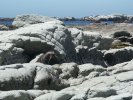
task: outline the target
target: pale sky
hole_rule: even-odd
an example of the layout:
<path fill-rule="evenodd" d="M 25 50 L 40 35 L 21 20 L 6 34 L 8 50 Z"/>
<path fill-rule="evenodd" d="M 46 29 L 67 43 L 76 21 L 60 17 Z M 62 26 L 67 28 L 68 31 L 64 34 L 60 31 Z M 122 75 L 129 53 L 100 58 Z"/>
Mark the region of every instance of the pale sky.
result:
<path fill-rule="evenodd" d="M 124 14 L 133 15 L 133 0 L 1 0 L 0 5 L 0 17 L 15 17 L 16 15 L 25 14 L 38 14 L 48 16 L 62 17 L 69 16 L 78 17 L 82 17 L 92 15 L 105 15 L 115 13 L 119 13 Z"/>

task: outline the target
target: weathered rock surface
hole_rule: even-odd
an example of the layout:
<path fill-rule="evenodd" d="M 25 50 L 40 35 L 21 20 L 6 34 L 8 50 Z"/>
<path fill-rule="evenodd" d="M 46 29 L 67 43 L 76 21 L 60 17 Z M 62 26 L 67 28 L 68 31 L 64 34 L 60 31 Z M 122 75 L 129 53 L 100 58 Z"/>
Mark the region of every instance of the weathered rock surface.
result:
<path fill-rule="evenodd" d="M 46 17 L 35 16 L 31 15 L 19 16 L 20 18 L 17 19 L 16 22 L 20 21 L 21 25 L 17 24 L 15 25 L 25 26 L 18 29 L 10 31 L 1 31 L 0 34 L 0 96 L 0 100 L 132 100 L 133 98 L 133 51 L 133 47 L 124 47 L 115 49 L 111 49 L 111 45 L 117 41 L 117 43 L 122 42 L 117 40 L 113 42 L 113 37 L 106 37 L 97 32 L 92 32 L 84 31 L 77 29 L 73 28 L 69 29 L 62 25 L 62 22 L 56 20 L 51 18 L 45 19 Z M 36 62 L 41 55 L 46 53 L 49 51 L 55 51 L 61 62 L 58 64 L 50 65 Z"/>
<path fill-rule="evenodd" d="M 112 21 L 116 23 L 129 22 L 131 23 L 133 20 L 133 16 L 126 15 L 120 14 L 113 14 L 109 15 L 104 15 L 90 16 L 84 17 L 83 20 L 91 21 L 96 22 L 108 21 Z"/>
<path fill-rule="evenodd" d="M 1 55 L 1 65 L 4 64 L 8 61 L 8 64 L 10 64 L 16 60 L 16 63 L 21 63 L 28 62 L 28 60 L 24 59 L 26 60 L 17 61 L 21 59 L 17 59 L 20 58 L 22 58 L 26 57 L 23 55 L 30 56 L 25 58 L 33 57 L 40 53 L 46 53 L 47 51 L 54 50 L 56 51 L 58 56 L 61 56 L 60 59 L 65 59 L 66 53 L 70 61 L 74 60 L 75 62 L 76 57 L 73 56 L 76 55 L 76 50 L 75 52 L 74 46 L 71 40 L 71 36 L 67 29 L 62 25 L 60 24 L 56 24 L 56 23 L 52 21 L 53 22 L 48 22 L 40 24 L 31 25 L 27 27 L 21 28 L 13 31 L 3 32 L 0 33 L 1 37 L 0 41 L 1 43 L 1 48 L 0 46 L 1 52 L 0 51 Z M 16 56 L 15 55 L 17 56 L 13 58 L 12 56 Z M 73 54 L 68 54 L 71 52 Z M 24 57 L 21 57 L 21 55 L 24 56 Z M 10 58 L 9 62 L 8 59 L 8 58 Z M 15 47 L 15 52 L 14 50 Z"/>
<path fill-rule="evenodd" d="M 52 90 L 59 90 L 65 87 L 69 86 L 70 85 L 66 83 L 66 84 L 61 81 L 59 77 L 60 74 L 64 72 L 59 73 L 56 69 L 49 65 L 45 65 L 40 63 L 34 63 L 30 64 L 28 63 L 26 64 L 17 64 L 2 66 L 0 68 L 0 90 L 23 90 L 36 89 L 45 90 L 43 89 Z M 75 77 L 77 77 L 78 74 L 77 73 Z M 75 70 L 74 67 L 73 70 Z M 71 67 L 71 64 L 70 65 Z M 61 68 L 60 69 L 61 71 Z"/>
<path fill-rule="evenodd" d="M 0 32 L 1 37 L 0 40 L 1 44 L 0 49 L 1 50 L 0 55 L 0 65 L 4 65 L 18 63 L 26 63 L 28 62 L 36 56 L 41 53 L 45 53 L 49 51 L 54 50 L 57 54 L 61 62 L 75 62 L 80 64 L 84 63 L 88 63 L 99 64 L 104 65 L 103 57 L 103 53 L 100 51 L 98 49 L 102 50 L 109 49 L 111 42 L 112 44 L 112 39 L 110 38 L 101 37 L 100 33 L 94 32 L 86 32 L 76 29 L 68 29 L 60 23 L 56 23 L 58 22 L 56 20 L 52 21 L 47 20 L 48 22 L 31 25 L 33 23 L 29 23 L 28 27 L 24 27 L 11 31 L 4 32 L 6 31 L 4 31 Z M 92 47 L 96 47 L 97 49 L 91 49 Z M 37 21 L 41 17 L 34 16 L 38 18 Z M 27 17 L 33 17 L 33 15 L 29 16 Z M 85 48 L 89 48 L 85 50 L 82 49 Z M 25 23 L 28 20 L 24 20 Z M 79 48 L 80 46 L 82 47 L 83 45 L 83 48 Z M 81 56 L 85 54 L 88 54 L 84 56 Z M 108 45 L 106 44 L 108 41 Z M 23 15 L 22 18 L 24 17 Z M 106 43 L 103 42 L 105 41 Z M 95 56 L 94 58 L 92 57 Z"/>
<path fill-rule="evenodd" d="M 110 48 L 113 41 L 113 38 L 109 37 L 106 36 L 106 37 L 101 36 L 101 34 L 97 32 L 94 32 L 84 31 L 74 28 L 70 28 L 68 29 L 71 33 L 72 39 L 74 44 L 75 44 L 76 47 L 80 45 L 85 46 L 87 46 L 89 48 L 96 47 L 101 50 L 108 50 Z"/>
<path fill-rule="evenodd" d="M 108 68 L 104 68 L 100 66 L 96 66 L 91 64 L 81 65 L 79 65 L 72 63 L 60 65 L 53 65 L 53 67 L 49 65 L 45 65 L 40 63 L 30 64 L 18 64 L 5 66 L 1 66 L 0 69 L 1 72 L 0 77 L 1 81 L 0 82 L 1 90 L 5 88 L 2 87 L 7 87 L 4 89 L 37 89 L 37 88 L 42 90 L 32 90 L 24 91 L 26 90 L 4 91 L 0 91 L 0 98 L 3 100 L 8 100 L 8 98 L 12 99 L 21 100 L 31 100 L 35 97 L 35 100 L 90 100 L 88 99 L 96 100 L 100 99 L 107 100 L 114 100 L 118 99 L 122 100 L 124 98 L 128 98 L 126 99 L 131 100 L 133 92 L 132 85 L 133 78 L 132 75 L 133 67 L 132 69 L 133 59 L 132 61 L 119 64 Z M 64 89 L 59 91 L 43 91 L 43 89 L 55 89 L 55 87 L 59 89 L 58 85 L 62 83 L 58 83 L 58 80 L 63 81 L 62 85 L 71 86 L 67 88 L 66 87 L 62 87 L 66 89 Z M 64 74 L 68 73 L 67 76 L 69 75 L 70 76 L 66 78 L 61 76 Z M 72 80 L 75 82 L 79 82 L 76 84 L 70 84 Z M 71 72 L 76 72 L 77 69 L 78 74 L 75 74 Z M 27 84 L 24 87 L 23 83 Z M 77 81 L 78 78 L 81 81 Z M 84 80 L 81 78 L 85 78 Z M 6 75 L 5 73 L 6 70 Z M 15 72 L 14 74 L 12 73 Z M 29 84 L 32 83 L 34 84 Z M 50 86 L 53 85 L 55 86 Z"/>
<path fill-rule="evenodd" d="M 64 21 L 75 21 L 77 19 L 73 17 L 65 17 L 63 18 L 59 18 L 59 20 Z"/>
<path fill-rule="evenodd" d="M 41 90 L 37 92 L 33 91 L 34 92 L 24 91 L 16 91 L 17 93 L 24 92 L 23 94 L 23 96 L 25 92 L 25 98 L 35 98 L 35 100 L 117 100 L 117 99 L 121 100 L 125 99 L 130 100 L 132 99 L 132 92 L 133 94 L 132 85 L 132 80 L 133 80 L 132 76 L 132 72 L 133 68 L 132 67 L 133 61 L 129 61 L 131 62 L 127 62 L 116 65 L 108 68 L 104 68 L 99 66 L 95 66 L 91 64 L 78 66 L 80 70 L 79 69 L 79 73 L 81 73 L 77 78 L 77 79 L 80 77 L 84 77 L 86 78 L 82 83 L 66 88 L 60 91 L 52 91 L 46 92 Z M 91 73 L 93 73 L 98 71 L 99 75 L 91 77 L 89 77 Z M 1 97 L 5 97 L 2 94 L 6 92 L 0 92 Z M 73 64 L 68 64 L 67 68 L 68 67 L 72 65 L 73 67 Z M 104 74 L 100 75 L 101 73 L 105 73 L 105 72 L 109 74 Z M 17 98 L 16 96 L 12 96 L 12 98 Z M 9 95 L 8 92 L 7 93 L 5 96 Z M 64 67 L 65 67 L 67 65 L 66 63 Z M 59 68 L 64 68 L 62 67 L 58 67 Z M 26 99 L 29 100 L 33 100 L 31 99 Z M 51 68 L 55 68 L 55 67 L 51 67 Z M 87 74 L 84 74 L 82 73 L 86 73 Z M 81 75 L 81 74 L 84 75 L 82 76 Z M 22 95 L 21 93 L 20 97 Z M 33 93 L 32 95 L 30 94 Z M 64 71 L 63 73 L 65 73 Z M 18 98 L 17 100 L 19 100 Z M 57 68 L 57 65 L 56 67 Z M 83 67 L 85 68 L 82 68 Z M 11 93 L 10 94 L 11 96 Z"/>
<path fill-rule="evenodd" d="M 124 62 L 129 61 L 133 59 L 133 47 L 124 47 L 126 48 L 117 49 L 113 49 L 109 50 L 104 53 L 104 59 L 107 63 L 109 65 L 113 65 Z"/>
<path fill-rule="evenodd" d="M 82 45 L 79 46 L 76 48 L 77 54 L 80 64 L 91 63 L 96 65 L 100 65 L 105 66 L 104 60 L 103 57 L 104 55 L 101 51 L 94 47 L 94 48 L 89 49 L 88 47 L 84 46 L 80 46 Z"/>
<path fill-rule="evenodd" d="M 8 27 L 4 25 L 0 25 L 0 31 L 3 30 L 9 30 L 9 28 Z"/>
<path fill-rule="evenodd" d="M 75 46 L 81 45 L 83 41 L 83 31 L 76 28 L 70 28 L 68 29 L 71 33 L 72 40 Z"/>
<path fill-rule="evenodd" d="M 14 19 L 13 24 L 15 26 L 19 28 L 19 27 L 28 26 L 32 24 L 44 23 L 50 21 L 55 21 L 55 23 L 59 23 L 62 24 L 64 23 L 60 21 L 53 18 L 47 17 L 48 16 L 43 16 L 31 14 L 32 15 L 19 15 Z"/>

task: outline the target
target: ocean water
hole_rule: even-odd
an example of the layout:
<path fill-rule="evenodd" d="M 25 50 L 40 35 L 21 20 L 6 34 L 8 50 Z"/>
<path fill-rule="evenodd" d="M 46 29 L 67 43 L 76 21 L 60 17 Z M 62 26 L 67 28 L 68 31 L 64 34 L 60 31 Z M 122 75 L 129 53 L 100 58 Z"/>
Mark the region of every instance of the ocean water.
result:
<path fill-rule="evenodd" d="M 89 25 L 93 23 L 94 22 L 88 21 L 64 21 L 64 23 L 66 26 L 71 25 Z M 12 25 L 12 22 L 14 21 L 0 21 L 0 24 L 7 25 Z"/>
<path fill-rule="evenodd" d="M 90 21 L 64 21 L 64 23 L 66 26 L 70 26 L 77 25 L 75 26 L 82 25 L 89 25 L 94 23 Z"/>
<path fill-rule="evenodd" d="M 8 26 L 13 24 L 11 23 L 14 21 L 0 21 L 0 24 Z"/>
<path fill-rule="evenodd" d="M 64 21 L 64 24 L 67 26 L 75 26 L 75 25 L 77 26 L 80 25 L 78 26 L 83 25 L 90 25 L 94 23 L 95 22 L 87 21 Z M 14 21 L 0 21 L 0 24 L 7 25 L 7 26 L 12 25 L 12 22 Z M 103 21 L 100 23 L 104 24 L 106 24 L 104 23 L 111 25 L 109 24 L 113 24 L 113 22 L 111 21 Z"/>

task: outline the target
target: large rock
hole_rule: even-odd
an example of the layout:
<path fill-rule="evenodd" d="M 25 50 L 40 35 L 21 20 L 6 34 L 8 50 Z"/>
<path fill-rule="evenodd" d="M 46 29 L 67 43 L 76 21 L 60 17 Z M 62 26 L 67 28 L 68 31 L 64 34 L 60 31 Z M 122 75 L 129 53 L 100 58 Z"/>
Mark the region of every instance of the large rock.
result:
<path fill-rule="evenodd" d="M 91 74 L 93 73 L 93 76 L 94 74 L 95 71 L 95 76 L 92 77 L 94 78 L 96 75 L 96 77 L 100 75 L 102 72 L 106 71 L 106 69 L 101 66 L 97 65 L 94 65 L 90 63 L 86 64 L 83 64 L 78 66 L 79 68 L 79 76 L 84 76 L 84 77 L 89 75 L 92 76 Z"/>
<path fill-rule="evenodd" d="M 64 63 L 59 66 L 59 67 L 61 70 L 60 78 L 65 79 L 73 78 L 77 78 L 78 77 L 79 69 L 77 64 L 75 63 Z"/>
<path fill-rule="evenodd" d="M 0 25 L 0 31 L 3 30 L 9 30 L 9 28 L 8 27 L 4 25 Z"/>
<path fill-rule="evenodd" d="M 118 23 L 123 22 L 124 22 L 128 20 L 129 20 L 126 15 L 118 14 L 113 14 L 109 15 L 102 15 L 92 16 L 86 17 L 83 19 L 96 22 L 108 21 L 112 21 L 117 23 L 120 22 Z"/>
<path fill-rule="evenodd" d="M 35 68 L 37 67 L 32 64 L 25 64 L 23 65 L 19 64 L 15 64 L 13 65 L 1 66 L 0 69 L 0 90 L 12 90 L 25 89 L 23 90 L 32 89 L 33 87 L 35 74 L 36 72 Z"/>
<path fill-rule="evenodd" d="M 101 35 L 100 33 L 96 32 L 83 31 L 81 30 L 75 29 L 71 29 L 71 32 L 73 39 L 74 37 L 73 41 L 74 39 L 74 44 L 76 44 L 76 46 L 82 45 L 83 46 L 87 46 L 89 48 L 95 47 L 99 49 L 100 50 L 106 50 L 110 49 L 111 45 L 113 41 L 113 38 L 109 37 L 105 36 L 107 37 Z"/>
<path fill-rule="evenodd" d="M 65 17 L 63 18 L 59 18 L 59 20 L 64 21 L 75 21 L 77 19 L 73 17 Z"/>
<path fill-rule="evenodd" d="M 133 21 L 133 16 L 131 15 L 129 15 L 128 18 L 128 22 L 132 23 Z"/>
<path fill-rule="evenodd" d="M 52 93 L 54 91 L 42 90 L 27 90 L 29 91 L 23 90 L 13 90 L 9 91 L 6 91 L 0 92 L 0 99 L 3 100 L 32 100 L 41 95 L 49 93 Z"/>
<path fill-rule="evenodd" d="M 71 28 L 67 29 L 71 32 L 72 39 L 74 44 L 76 45 L 74 46 L 82 45 L 83 39 L 83 31 L 76 28 Z"/>
<path fill-rule="evenodd" d="M 69 29 L 69 30 L 60 23 L 56 23 L 56 21 L 48 21 L 48 22 L 32 25 L 12 31 L 5 32 L 1 32 L 0 34 L 1 36 L 0 41 L 2 46 L 1 47 L 1 54 L 0 59 L 1 57 L 0 64 L 2 65 L 7 64 L 20 63 L 24 63 L 28 62 L 32 59 L 37 55 L 41 53 L 45 53 L 44 54 L 49 51 L 54 50 L 57 54 L 61 62 L 62 61 L 69 62 L 73 61 L 77 63 L 79 63 L 95 62 L 95 64 L 99 64 L 103 64 L 102 58 L 102 54 L 100 51 L 96 50 L 98 52 L 96 53 L 97 57 L 95 60 L 90 56 L 96 54 L 92 51 L 96 51 L 92 49 L 91 48 L 88 52 L 87 50 L 87 54 L 89 54 L 90 59 L 83 57 L 82 58 L 80 57 L 86 53 L 84 52 L 76 52 L 76 51 L 80 44 L 82 46 L 87 46 L 87 48 L 90 48 L 95 47 L 99 49 L 108 49 L 109 47 L 109 45 L 102 45 L 103 42 L 101 41 L 109 41 L 110 44 L 110 41 L 111 40 L 102 38 L 100 34 L 96 32 L 84 32 L 80 30 L 76 29 Z M 99 58 L 98 63 L 97 63 L 96 63 Z M 15 52 L 14 50 L 15 47 Z M 83 50 L 78 50 L 81 51 Z M 5 38 L 6 36 L 6 40 Z M 20 59 L 21 57 L 21 61 Z"/>
<path fill-rule="evenodd" d="M 100 50 L 110 49 L 110 43 L 111 45 L 112 39 L 110 38 L 106 38 L 101 36 L 100 34 L 101 33 L 84 31 L 76 29 L 68 29 L 60 23 L 57 22 L 57 20 L 46 20 L 48 21 L 44 23 L 40 23 L 32 25 L 30 24 L 29 26 L 10 31 L 5 32 L 5 31 L 0 32 L 0 36 L 1 36 L 0 40 L 1 44 L 0 49 L 0 65 L 4 65 L 18 63 L 26 63 L 28 62 L 39 54 L 42 53 L 46 54 L 45 53 L 49 51 L 55 51 L 58 57 L 61 62 L 75 62 L 80 64 L 85 63 L 90 63 L 104 65 L 103 58 L 102 59 L 103 54 Z M 38 19 L 36 20 L 39 20 L 40 16 L 36 17 L 38 16 L 27 15 L 26 17 L 27 19 L 21 21 L 25 22 L 25 20 L 28 20 L 27 16 L 32 18 L 33 16 Z M 93 47 L 97 48 L 98 49 L 93 49 Z M 23 18 L 25 16 L 20 16 Z M 107 43 L 109 44 L 107 46 L 106 42 Z M 93 57 L 92 55 L 94 55 L 94 59 Z M 85 55 L 85 56 L 82 55 L 86 54 Z"/>
<path fill-rule="evenodd" d="M 33 14 L 29 15 L 30 14 L 26 15 L 19 15 L 14 19 L 13 24 L 15 26 L 19 28 L 19 27 L 28 26 L 32 24 L 44 23 L 50 21 L 56 21 L 54 22 L 62 24 L 64 23 L 60 21 L 53 18 L 48 17 L 46 16 L 42 16 Z"/>
<path fill-rule="evenodd" d="M 90 49 L 88 47 L 84 46 L 80 46 L 82 45 L 79 46 L 76 48 L 77 54 L 79 61 L 80 64 L 91 63 L 96 65 L 100 65 L 105 66 L 103 58 L 103 53 L 99 50 L 96 48 L 95 47 Z"/>
<path fill-rule="evenodd" d="M 88 48 L 97 47 L 95 45 L 99 43 L 102 37 L 100 34 L 101 33 L 95 32 L 84 31 L 83 34 L 83 40 L 82 45 L 85 46 L 90 47 Z"/>
<path fill-rule="evenodd" d="M 34 83 L 34 88 L 37 89 L 44 90 L 42 89 L 53 90 L 61 90 L 61 89 L 69 86 L 69 85 L 64 83 L 64 82 L 59 79 L 59 75 L 57 71 L 53 68 L 51 67 L 53 66 L 45 65 L 45 68 L 44 66 L 40 67 L 37 68 L 37 71 Z"/>
<path fill-rule="evenodd" d="M 95 32 L 83 31 L 76 28 L 71 28 L 67 29 L 71 32 L 72 39 L 74 44 L 75 44 L 76 47 L 80 45 L 90 47 L 88 48 L 96 47 L 101 50 L 108 50 L 111 46 L 112 41 L 113 43 L 113 38 L 109 37 L 105 37 L 101 36 L 101 34 L 97 32 Z"/>
<path fill-rule="evenodd" d="M 1 32 L 0 35 L 1 36 L 0 40 L 1 44 L 0 49 L 1 49 L 0 54 L 0 59 L 1 57 L 0 64 L 1 65 L 6 64 L 18 63 L 22 63 L 30 61 L 32 58 L 38 54 L 43 53 L 45 53 L 52 50 L 56 51 L 57 54 L 60 59 L 63 59 L 69 61 L 76 61 L 76 53 L 74 45 L 72 42 L 71 35 L 70 33 L 63 25 L 55 23 L 55 21 L 52 21 L 48 22 L 39 24 L 31 25 L 27 27 L 21 28 L 13 31 Z M 8 60 L 10 58 L 9 62 Z M 67 54 L 67 58 L 66 56 Z M 6 62 L 8 61 L 8 63 Z M 20 60 L 21 59 L 23 60 Z"/>
<path fill-rule="evenodd" d="M 112 43 L 114 39 L 110 37 L 102 37 L 99 44 L 98 44 L 97 48 L 100 50 L 109 50 L 111 48 L 112 44 Z"/>
<path fill-rule="evenodd" d="M 1 50 L 0 51 L 0 65 L 5 65 L 19 63 L 24 63 L 29 61 L 29 56 L 23 53 L 24 51 L 24 49 L 15 47 L 14 46 L 12 43 L 1 43 L 0 46 Z"/>
<path fill-rule="evenodd" d="M 114 49 L 110 49 L 110 45 L 113 39 L 109 37 L 102 37 L 99 33 L 95 32 L 85 32 L 81 30 L 77 29 L 68 29 L 59 22 L 54 20 L 55 21 L 51 21 L 39 23 L 36 22 L 27 24 L 27 27 L 20 28 L 12 31 L 0 31 L 0 66 L 0 84 L 0 99 L 3 100 L 65 100 L 118 100 L 116 99 L 122 100 L 126 99 L 131 100 L 133 92 L 133 66 L 133 48 L 131 47 L 122 48 Z M 54 51 L 60 59 L 66 63 L 61 62 L 61 64 L 49 65 L 37 63 L 37 61 L 43 52 L 44 54 L 49 51 Z M 24 63 L 29 62 L 31 63 Z"/>
<path fill-rule="evenodd" d="M 112 34 L 111 34 L 114 38 L 127 37 L 127 38 L 132 36 L 131 33 L 130 33 L 127 31 L 118 31 L 116 32 Z"/>
<path fill-rule="evenodd" d="M 132 100 L 132 94 L 128 93 L 123 93 L 123 94 L 112 96 L 109 97 L 104 100 Z"/>
<path fill-rule="evenodd" d="M 29 92 L 22 90 L 14 91 L 16 90 L 12 91 L 7 91 L 0 93 L 0 99 L 3 100 L 33 100 L 32 96 L 27 93 Z"/>
<path fill-rule="evenodd" d="M 110 66 L 120 63 L 132 60 L 133 58 L 133 48 L 131 47 L 124 47 L 126 48 L 116 49 L 111 49 L 105 52 L 104 55 L 104 59 L 106 62 L 106 64 Z"/>
<path fill-rule="evenodd" d="M 108 68 L 106 69 L 110 69 L 106 71 L 111 74 L 107 76 L 105 76 L 95 77 L 91 79 L 85 81 L 78 85 L 74 86 L 64 89 L 59 92 L 56 92 L 56 99 L 58 96 L 58 99 L 56 100 L 100 100 L 117 100 L 115 99 L 123 100 L 124 98 L 130 100 L 132 99 L 132 95 L 131 94 L 133 93 L 132 91 L 133 89 L 131 88 L 132 86 L 132 81 L 133 77 L 132 76 L 132 72 L 131 68 L 133 61 L 131 61 L 124 64 L 125 63 L 121 64 L 111 67 L 113 68 Z M 36 98 L 36 100 L 45 100 L 45 98 L 47 98 L 46 100 L 54 100 L 51 98 L 55 98 L 55 95 L 52 93 L 50 93 L 49 96 L 45 95 L 43 95 L 39 97 Z M 112 74 L 111 73 L 117 69 L 120 68 L 122 70 L 121 68 L 125 69 L 129 69 L 124 72 L 121 71 L 120 73 Z M 64 99 L 59 99 L 59 98 L 63 98 Z M 65 96 L 68 95 L 67 97 Z M 71 99 L 68 98 L 70 97 Z M 130 70 L 129 68 L 130 66 Z"/>
<path fill-rule="evenodd" d="M 3 76 L 3 82 L 4 80 L 6 84 L 1 86 L 10 87 L 14 86 L 18 86 L 23 84 L 21 83 L 23 79 L 24 78 L 21 78 L 26 76 L 30 79 L 32 78 L 28 76 L 27 75 L 31 74 L 29 73 L 33 69 L 37 73 L 33 75 L 34 79 L 34 86 L 36 85 L 43 88 L 39 88 L 37 89 L 42 89 L 50 86 L 46 83 L 49 83 L 50 81 L 46 79 L 51 79 L 52 84 L 53 82 L 54 88 L 49 88 L 50 89 L 55 89 L 55 87 L 58 87 L 56 81 L 54 84 L 53 81 L 56 76 L 56 80 L 57 82 L 61 74 L 74 69 L 74 66 L 79 68 L 79 76 L 75 77 L 74 78 L 74 73 L 69 76 L 71 78 L 81 79 L 77 77 L 85 76 L 86 78 L 85 80 L 80 83 L 66 88 L 59 91 L 53 91 L 35 90 L 31 90 L 25 91 L 25 90 L 5 91 L 0 91 L 0 99 L 5 100 L 15 100 L 13 99 L 20 100 L 24 100 L 22 99 L 29 100 L 34 100 L 32 99 L 39 100 L 114 100 L 118 99 L 121 100 L 126 99 L 131 100 L 132 98 L 133 90 L 132 86 L 133 82 L 133 76 L 132 78 L 133 72 L 133 67 L 132 69 L 133 59 L 132 61 L 123 63 L 122 64 L 118 64 L 114 66 L 107 68 L 106 69 L 99 66 L 95 66 L 91 64 L 82 65 L 78 66 L 77 65 L 73 63 L 69 64 L 66 63 L 62 65 L 55 65 L 51 66 L 38 63 L 34 64 L 26 64 L 20 65 L 22 64 L 17 65 L 3 66 L 0 67 L 1 74 L 0 80 Z M 16 70 L 17 68 L 18 73 L 13 76 L 13 74 L 9 73 L 8 72 L 8 76 L 4 77 L 6 75 L 2 73 L 6 70 Z M 100 75 L 93 77 L 88 77 L 86 76 L 90 76 L 90 73 L 97 72 L 101 73 L 105 72 L 109 74 Z M 12 84 L 9 86 L 7 83 L 13 79 L 17 83 Z M 28 73 L 21 70 L 21 74 L 19 69 L 23 69 L 25 68 L 30 69 Z M 28 83 L 29 83 L 29 80 L 23 80 Z M 68 67 L 73 66 L 72 69 Z M 11 79 L 8 79 L 10 75 Z M 61 67 L 62 66 L 66 67 L 65 68 Z M 69 81 L 67 78 L 65 80 Z M 73 81 L 77 82 L 75 79 Z M 38 82 L 39 84 L 36 83 Z M 8 89 L 10 88 L 5 88 Z"/>
<path fill-rule="evenodd" d="M 2 66 L 0 66 L 0 90 L 21 90 L 36 89 L 45 90 L 43 89 L 52 90 L 59 90 L 69 86 L 69 84 L 60 79 L 59 75 L 64 73 L 66 72 L 59 73 L 59 71 L 55 68 L 49 65 L 45 65 L 40 63 L 28 63 L 26 64 L 17 64 Z M 79 75 L 75 76 L 75 74 L 76 73 L 72 73 L 71 70 L 75 69 L 73 67 L 70 71 L 73 76 L 74 77 L 76 77 Z M 70 65 L 66 66 L 67 68 L 71 67 L 71 63 Z M 61 67 L 60 70 L 62 70 Z M 70 77 L 72 77 L 71 75 Z"/>

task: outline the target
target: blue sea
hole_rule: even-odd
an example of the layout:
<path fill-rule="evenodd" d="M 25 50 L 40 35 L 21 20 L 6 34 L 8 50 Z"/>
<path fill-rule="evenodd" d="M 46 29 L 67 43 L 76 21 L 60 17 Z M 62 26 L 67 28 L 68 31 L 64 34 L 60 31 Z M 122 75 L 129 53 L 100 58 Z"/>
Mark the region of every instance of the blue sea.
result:
<path fill-rule="evenodd" d="M 12 25 L 12 22 L 14 21 L 0 21 L 0 24 L 10 26 L 8 25 Z"/>
<path fill-rule="evenodd" d="M 82 25 L 89 25 L 94 23 L 90 21 L 64 21 L 64 23 L 66 26 L 70 26 L 77 25 L 75 26 Z"/>
<path fill-rule="evenodd" d="M 77 25 L 75 26 L 86 25 L 90 25 L 94 23 L 95 22 L 87 21 L 64 21 L 64 23 L 66 26 L 70 26 Z M 14 21 L 0 21 L 0 24 L 7 25 L 7 26 L 12 25 L 12 22 Z M 104 22 L 100 22 L 104 24 L 105 23 L 111 25 L 109 24 L 113 24 L 113 22 L 111 21 L 102 21 Z"/>
<path fill-rule="evenodd" d="M 64 21 L 64 23 L 66 26 L 71 25 L 89 25 L 94 23 L 90 21 Z M 12 25 L 12 21 L 0 21 L 0 24 L 7 25 Z"/>

